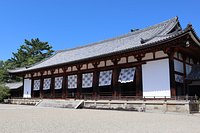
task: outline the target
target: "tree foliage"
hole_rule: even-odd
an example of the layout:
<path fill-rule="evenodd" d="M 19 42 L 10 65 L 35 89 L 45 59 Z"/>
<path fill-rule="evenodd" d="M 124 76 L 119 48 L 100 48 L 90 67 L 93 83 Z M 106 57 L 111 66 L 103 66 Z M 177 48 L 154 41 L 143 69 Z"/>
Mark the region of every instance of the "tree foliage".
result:
<path fill-rule="evenodd" d="M 10 95 L 10 89 L 9 91 L 8 87 L 4 86 L 5 85 L 0 84 L 0 102 L 3 102 L 3 99 L 8 98 Z"/>
<path fill-rule="evenodd" d="M 0 61 L 0 83 L 4 83 L 12 80 L 7 71 L 9 69 L 14 69 L 20 67 L 24 67 L 29 66 L 44 59 L 52 55 L 54 51 L 52 50 L 52 46 L 49 45 L 48 42 L 43 42 L 36 38 L 37 39 L 32 39 L 29 41 L 30 40 L 25 40 L 24 44 L 20 46 L 20 47 L 16 53 L 13 53 L 13 57 L 4 62 L 5 61 Z M 18 78 L 17 78 L 18 81 L 20 79 Z M 16 78 L 14 79 L 16 82 Z"/>
<path fill-rule="evenodd" d="M 35 39 L 31 39 L 31 41 L 27 40 L 25 40 L 25 44 L 20 46 L 17 53 L 13 53 L 13 57 L 9 60 L 8 60 L 11 64 L 12 62 L 12 66 L 17 67 L 22 67 L 29 66 L 33 64 L 42 60 L 43 59 L 48 57 L 52 55 L 54 51 L 52 50 L 52 46 L 49 45 L 48 42 L 42 42 L 37 38 Z"/>

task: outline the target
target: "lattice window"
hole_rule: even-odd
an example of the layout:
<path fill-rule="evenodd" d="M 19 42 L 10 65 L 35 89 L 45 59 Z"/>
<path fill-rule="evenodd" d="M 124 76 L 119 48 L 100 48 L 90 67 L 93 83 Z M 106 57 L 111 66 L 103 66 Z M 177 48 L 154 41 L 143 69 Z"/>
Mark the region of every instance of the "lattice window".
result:
<path fill-rule="evenodd" d="M 40 90 L 40 80 L 34 80 L 34 86 L 33 90 Z"/>
<path fill-rule="evenodd" d="M 55 77 L 55 89 L 61 89 L 62 87 L 63 77 Z"/>
<path fill-rule="evenodd" d="M 87 74 L 82 74 L 82 88 L 87 88 L 92 87 L 93 79 L 93 73 L 85 73 Z"/>
<path fill-rule="evenodd" d="M 51 82 L 51 78 L 46 78 L 45 80 L 44 78 L 43 89 L 43 90 L 47 90 L 50 89 Z"/>
<path fill-rule="evenodd" d="M 102 71 L 100 72 L 99 81 L 99 86 L 102 86 L 111 85 L 112 77 L 112 70 L 107 70 L 109 71 Z"/>
<path fill-rule="evenodd" d="M 77 88 L 77 75 L 69 75 L 68 78 L 68 89 L 72 89 Z"/>
<path fill-rule="evenodd" d="M 119 77 L 118 82 L 123 83 L 133 82 L 134 80 L 135 68 L 124 68 L 126 69 L 121 69 Z"/>

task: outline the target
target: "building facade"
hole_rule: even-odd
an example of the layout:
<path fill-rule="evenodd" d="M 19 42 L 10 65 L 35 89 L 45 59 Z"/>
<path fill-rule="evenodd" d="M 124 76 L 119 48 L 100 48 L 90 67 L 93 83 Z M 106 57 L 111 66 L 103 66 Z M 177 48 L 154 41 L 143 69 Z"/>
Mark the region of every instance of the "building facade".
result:
<path fill-rule="evenodd" d="M 194 30 L 190 24 L 184 29 L 182 29 L 177 17 L 171 19 L 147 28 L 130 32 L 130 33 L 103 41 L 72 49 L 59 51 L 54 55 L 38 63 L 28 67 L 13 70 L 9 70 L 10 74 L 21 76 L 23 77 L 23 96 L 26 98 L 34 97 L 32 98 L 68 98 L 70 97 L 83 98 L 87 96 L 96 97 L 100 96 L 119 97 L 128 96 L 151 97 L 168 97 L 190 95 L 188 89 L 185 79 L 192 69 L 193 64 L 199 64 L 200 58 L 200 41 Z"/>

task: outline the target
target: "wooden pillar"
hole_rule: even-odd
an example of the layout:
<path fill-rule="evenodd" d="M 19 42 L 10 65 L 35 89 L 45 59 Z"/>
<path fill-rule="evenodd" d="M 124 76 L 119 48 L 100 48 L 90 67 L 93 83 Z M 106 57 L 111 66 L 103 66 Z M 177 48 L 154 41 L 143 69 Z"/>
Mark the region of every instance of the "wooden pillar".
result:
<path fill-rule="evenodd" d="M 67 91 L 68 89 L 67 88 L 68 84 L 67 86 L 68 81 L 67 83 L 68 79 L 67 81 L 66 69 L 64 67 L 63 69 L 64 73 L 63 77 L 62 86 L 62 98 L 64 98 L 65 99 L 67 95 Z"/>
<path fill-rule="evenodd" d="M 183 54 L 182 56 L 183 60 L 183 71 L 184 69 L 183 73 L 184 71 L 183 80 L 184 78 L 183 83 L 183 91 L 184 95 L 187 95 L 187 89 L 186 76 L 186 58 Z"/>
<path fill-rule="evenodd" d="M 78 70 L 77 77 L 77 93 L 76 97 L 79 98 L 81 98 L 82 92 L 82 75 L 80 71 L 81 65 L 78 65 L 76 66 Z"/>
<path fill-rule="evenodd" d="M 140 64 L 136 66 L 135 74 L 136 76 L 135 75 L 136 79 L 135 78 L 136 81 L 136 96 L 143 96 L 143 90 L 142 75 L 142 65 Z M 145 54 L 139 54 L 134 57 L 136 58 L 138 62 L 141 62 L 143 57 L 145 57 Z"/>
<path fill-rule="evenodd" d="M 170 48 L 172 49 L 169 48 L 164 51 L 168 54 L 169 62 L 169 70 L 170 74 L 169 72 L 170 78 L 170 85 L 171 97 L 176 96 L 176 88 L 175 79 L 174 64 L 174 52 L 175 54 L 174 49 Z"/>
<path fill-rule="evenodd" d="M 55 98 L 55 77 L 51 77 L 51 82 L 50 86 L 51 94 L 51 98 Z"/>
<path fill-rule="evenodd" d="M 40 86 L 40 98 L 43 98 L 44 93 L 43 88 L 43 84 L 44 80 L 43 73 L 45 72 L 39 72 L 41 73 Z"/>
<path fill-rule="evenodd" d="M 114 98 L 115 96 L 116 98 L 119 87 L 118 79 L 119 77 L 119 67 L 118 69 L 117 65 L 120 59 L 116 58 L 117 59 L 113 59 L 112 61 L 115 67 L 113 70 L 113 74 L 112 79 L 113 83 L 112 81 L 113 85 L 112 83 L 112 89 L 113 93 L 112 94 Z"/>
<path fill-rule="evenodd" d="M 99 75 L 98 66 L 99 62 L 94 62 L 93 65 L 95 69 L 94 68 L 93 77 L 93 97 L 96 97 L 94 98 L 98 97 L 99 93 L 99 85 L 98 87 L 99 79 Z"/>
<path fill-rule="evenodd" d="M 51 96 L 49 97 L 54 98 L 55 98 L 55 77 L 53 77 L 54 70 L 49 71 L 51 72 L 51 81 L 50 86 Z"/>
<path fill-rule="evenodd" d="M 143 66 L 140 65 L 136 66 L 135 74 L 136 76 L 135 75 L 136 79 L 135 78 L 136 81 L 136 96 L 143 96 L 143 90 L 142 77 L 142 67 Z"/>
<path fill-rule="evenodd" d="M 33 91 L 34 87 L 34 81 L 33 74 L 31 74 L 31 98 L 34 98 L 34 89 Z"/>
<path fill-rule="evenodd" d="M 22 81 L 23 79 L 22 83 L 23 81 L 22 90 L 22 98 L 24 94 L 24 80 L 26 75 L 23 75 L 23 77 Z"/>

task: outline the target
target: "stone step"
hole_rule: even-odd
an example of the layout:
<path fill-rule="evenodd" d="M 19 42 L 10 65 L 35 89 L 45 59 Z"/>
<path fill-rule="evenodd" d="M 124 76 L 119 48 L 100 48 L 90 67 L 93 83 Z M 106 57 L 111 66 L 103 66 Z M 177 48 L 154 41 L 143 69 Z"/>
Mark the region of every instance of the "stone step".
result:
<path fill-rule="evenodd" d="M 76 109 L 82 106 L 82 105 L 84 101 L 82 100 L 73 100 L 75 99 L 66 100 L 58 99 L 60 100 L 56 99 L 44 99 L 36 106 L 41 107 L 48 107 L 63 108 L 72 108 Z"/>

